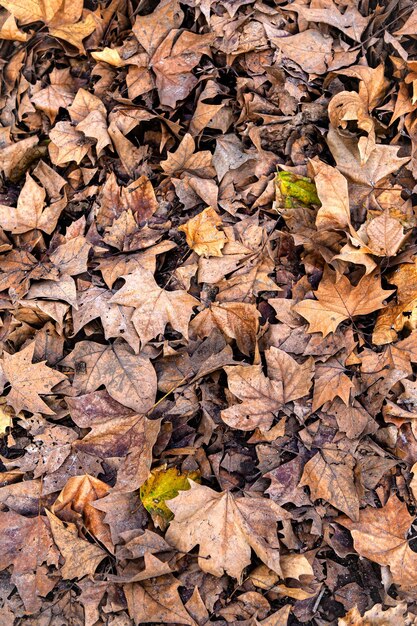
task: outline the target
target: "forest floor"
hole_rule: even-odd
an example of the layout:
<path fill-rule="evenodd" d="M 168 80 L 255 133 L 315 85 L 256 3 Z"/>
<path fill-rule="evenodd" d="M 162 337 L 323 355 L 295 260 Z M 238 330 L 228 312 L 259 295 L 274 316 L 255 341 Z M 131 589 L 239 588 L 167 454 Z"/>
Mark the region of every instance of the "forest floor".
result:
<path fill-rule="evenodd" d="M 139 0 L 0 0 L 0 390 L 0 626 L 130 626 L 144 624 L 267 626 L 409 626 L 417 623 L 417 249 L 417 8 L 412 0 Z"/>

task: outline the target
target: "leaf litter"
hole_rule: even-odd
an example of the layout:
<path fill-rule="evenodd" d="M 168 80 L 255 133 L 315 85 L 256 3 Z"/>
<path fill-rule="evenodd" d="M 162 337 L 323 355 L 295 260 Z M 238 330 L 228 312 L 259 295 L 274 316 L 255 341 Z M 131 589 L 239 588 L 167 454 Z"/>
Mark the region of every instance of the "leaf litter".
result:
<path fill-rule="evenodd" d="M 1 626 L 28 625 L 132 626 L 145 623 L 286 626 L 411 625 L 417 623 L 417 371 L 417 185 L 417 10 L 411 0 L 378 3 L 364 0 L 274 2 L 257 0 L 32 1 L 0 0 L 1 95 L 0 102 L 0 616 Z"/>

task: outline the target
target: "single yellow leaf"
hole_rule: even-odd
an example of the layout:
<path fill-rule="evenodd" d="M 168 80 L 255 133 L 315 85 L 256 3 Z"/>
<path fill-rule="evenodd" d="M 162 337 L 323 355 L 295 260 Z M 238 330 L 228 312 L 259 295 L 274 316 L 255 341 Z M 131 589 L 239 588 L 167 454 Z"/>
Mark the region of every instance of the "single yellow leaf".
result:
<path fill-rule="evenodd" d="M 151 473 L 149 477 L 140 489 L 140 497 L 144 506 L 151 515 L 160 517 L 167 522 L 173 518 L 173 514 L 164 501 L 175 498 L 180 491 L 190 490 L 189 478 L 197 482 L 199 481 L 199 472 L 195 471 L 182 473 L 176 468 L 166 468 L 166 466 L 162 466 L 151 471 Z"/>
<path fill-rule="evenodd" d="M 220 231 L 217 227 L 222 225 L 222 220 L 212 207 L 209 207 L 191 219 L 185 224 L 178 229 L 186 234 L 187 243 L 198 255 L 207 257 L 214 256 L 222 256 L 221 251 L 227 241 L 227 238 L 224 232 Z"/>

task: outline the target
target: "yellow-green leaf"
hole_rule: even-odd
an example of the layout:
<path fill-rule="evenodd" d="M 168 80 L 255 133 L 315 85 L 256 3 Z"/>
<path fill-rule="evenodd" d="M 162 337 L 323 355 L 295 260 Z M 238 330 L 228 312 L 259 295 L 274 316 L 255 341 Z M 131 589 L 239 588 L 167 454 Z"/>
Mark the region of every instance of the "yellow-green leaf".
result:
<path fill-rule="evenodd" d="M 144 506 L 154 519 L 169 521 L 172 519 L 173 515 L 165 503 L 165 501 L 176 497 L 180 491 L 191 489 L 187 478 L 189 478 L 199 483 L 200 473 L 196 471 L 182 473 L 176 468 L 167 468 L 164 466 L 152 470 L 151 474 L 140 490 L 140 497 Z"/>
<path fill-rule="evenodd" d="M 285 208 L 293 208 L 300 205 L 304 206 L 319 205 L 321 204 L 317 194 L 315 183 L 310 178 L 301 176 L 287 171 L 279 171 L 276 177 L 276 186 L 277 202 Z"/>

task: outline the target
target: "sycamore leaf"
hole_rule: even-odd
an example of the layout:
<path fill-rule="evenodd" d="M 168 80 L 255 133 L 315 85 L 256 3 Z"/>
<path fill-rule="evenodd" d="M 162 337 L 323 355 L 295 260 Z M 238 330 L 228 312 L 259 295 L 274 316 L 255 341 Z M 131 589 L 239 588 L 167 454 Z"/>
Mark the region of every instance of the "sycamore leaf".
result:
<path fill-rule="evenodd" d="M 406 602 L 399 602 L 396 606 L 384 610 L 382 604 L 376 604 L 370 609 L 365 612 L 362 617 L 356 605 L 346 615 L 338 620 L 338 626 L 399 626 L 400 624 L 406 626 L 412 626 L 415 620 L 415 616 L 407 612 L 407 606 Z"/>
<path fill-rule="evenodd" d="M 325 73 L 332 57 L 332 39 L 323 35 L 317 30 L 310 29 L 291 36 L 279 37 L 272 37 L 272 41 L 283 53 L 287 57 L 302 67 L 305 72 L 315 74 L 321 74 Z"/>
<path fill-rule="evenodd" d="M 407 540 L 407 534 L 414 519 L 408 512 L 407 505 L 392 494 L 385 506 L 380 509 L 368 507 L 360 511 L 359 518 L 355 521 L 339 517 L 338 522 L 350 530 L 353 538 L 355 550 L 362 556 L 381 565 L 388 565 L 395 583 L 405 590 L 413 588 L 417 585 L 417 553 L 411 550 Z"/>
<path fill-rule="evenodd" d="M 301 176 L 288 171 L 281 171 L 277 173 L 275 181 L 277 196 L 277 201 L 279 205 L 281 197 L 285 208 L 291 208 L 295 205 L 300 204 L 307 206 L 316 205 L 320 205 L 320 200 L 317 194 L 316 185 L 310 178 Z"/>
<path fill-rule="evenodd" d="M 110 488 L 107 484 L 93 476 L 86 474 L 82 476 L 76 476 L 69 478 L 65 486 L 58 496 L 53 505 L 52 512 L 62 520 L 68 522 L 73 522 L 81 529 L 84 524 L 88 531 L 102 543 L 113 553 L 114 548 L 112 543 L 108 526 L 103 522 L 104 514 L 93 507 L 92 503 L 97 500 L 105 497 L 109 493 Z"/>
<path fill-rule="evenodd" d="M 323 451 L 323 453 L 319 452 L 305 465 L 303 474 L 300 482 L 300 486 L 306 485 L 310 488 L 312 500 L 316 500 L 320 498 L 328 502 L 338 509 L 344 512 L 353 520 L 357 520 L 359 515 L 359 500 L 354 483 L 352 469 L 346 464 L 342 454 L 337 452 L 327 451 Z"/>
<path fill-rule="evenodd" d="M 74 386 L 79 393 L 86 393 L 97 390 L 103 384 L 109 393 L 115 400 L 139 413 L 145 413 L 154 405 L 156 390 L 156 375 L 150 360 L 144 356 L 134 354 L 127 344 L 119 340 L 113 344 L 105 345 L 90 341 L 82 341 L 77 343 L 71 354 L 61 361 L 61 365 L 72 367 L 75 371 Z"/>
<path fill-rule="evenodd" d="M 13 565 L 13 572 L 11 576 L 11 582 L 16 586 L 21 597 L 26 611 L 33 614 L 42 607 L 42 596 L 46 596 L 56 583 L 48 577 L 47 563 L 57 565 L 58 557 L 45 516 L 26 517 L 11 510 L 7 512 L 0 512 L 0 566 L 2 570 Z"/>
<path fill-rule="evenodd" d="M 178 100 L 186 98 L 199 80 L 190 72 L 199 62 L 203 54 L 210 55 L 210 45 L 214 38 L 214 33 L 198 34 L 185 30 L 180 31 L 172 28 L 152 56 L 151 65 L 156 77 L 156 84 L 161 104 L 174 108 Z"/>
<path fill-rule="evenodd" d="M 174 576 L 169 574 L 146 580 L 140 583 L 131 583 L 124 585 L 124 593 L 126 597 L 129 613 L 137 624 L 152 623 L 157 622 L 163 624 L 175 623 L 176 624 L 185 624 L 189 626 L 196 626 L 196 623 L 187 612 L 182 603 L 178 590 L 181 584 Z"/>
<path fill-rule="evenodd" d="M 274 417 L 282 407 L 284 401 L 282 381 L 272 381 L 263 374 L 261 365 L 251 365 L 225 366 L 228 379 L 228 388 L 243 403 L 237 403 L 221 412 L 221 418 L 228 426 L 242 430 L 253 430 L 257 427 L 267 431 L 272 424 Z"/>
<path fill-rule="evenodd" d="M 187 339 L 189 319 L 193 312 L 193 308 L 199 304 L 198 300 L 182 290 L 168 291 L 159 287 L 154 278 L 152 273 L 147 270 L 139 268 L 127 276 L 123 276 L 125 284 L 112 298 L 109 302 L 129 306 L 133 306 L 135 310 L 132 316 L 132 322 L 141 340 L 143 346 L 163 332 L 168 323 Z"/>
<path fill-rule="evenodd" d="M 177 0 L 164 0 L 157 5 L 155 10 L 147 15 L 138 15 L 132 29 L 134 35 L 149 55 L 152 55 L 172 29 L 179 28 L 183 19 L 184 14 Z"/>
<path fill-rule="evenodd" d="M 178 229 L 186 234 L 187 243 L 198 255 L 207 257 L 212 256 L 222 256 L 221 251 L 227 241 L 226 234 L 217 228 L 222 225 L 222 220 L 212 207 L 208 207 L 203 211 L 178 228 Z"/>
<path fill-rule="evenodd" d="M 310 161 L 314 174 L 314 181 L 317 187 L 317 194 L 320 200 L 321 206 L 318 211 L 316 219 L 316 225 L 318 230 L 324 230 L 334 228 L 338 228 L 343 229 L 350 226 L 350 215 L 349 200 L 347 180 L 337 169 L 332 167 L 317 159 Z"/>
<path fill-rule="evenodd" d="M 338 279 L 329 273 L 324 273 L 318 289 L 314 292 L 317 300 L 305 300 L 295 305 L 292 310 L 304 317 L 309 323 L 309 333 L 320 332 L 324 337 L 335 331 L 341 322 L 359 315 L 366 315 L 384 307 L 384 301 L 395 291 L 391 290 L 387 291 L 382 289 L 380 281 L 380 276 L 376 273 L 365 275 L 357 286 L 353 286 L 345 275 Z"/>
<path fill-rule="evenodd" d="M 78 310 L 73 310 L 73 315 L 74 335 L 78 333 L 81 328 L 96 318 L 100 318 L 103 326 L 105 339 L 118 337 L 123 338 L 132 348 L 135 352 L 139 352 L 139 347 L 140 341 L 131 320 L 134 309 L 110 302 L 113 294 L 109 290 L 98 287 L 93 287 L 81 293 L 78 297 Z"/>
<path fill-rule="evenodd" d="M 87 575 L 93 575 L 98 565 L 107 555 L 102 548 L 79 537 L 75 524 L 71 523 L 65 524 L 50 511 L 46 510 L 54 540 L 65 562 L 61 570 L 61 574 L 64 579 L 79 579 Z"/>
<path fill-rule="evenodd" d="M 10 383 L 11 389 L 7 397 L 8 404 L 12 406 L 17 413 L 24 409 L 33 413 L 43 413 L 47 415 L 54 415 L 54 411 L 42 400 L 40 396 L 50 394 L 53 387 L 67 378 L 65 375 L 46 366 L 45 362 L 37 363 L 32 363 L 32 360 L 35 348 L 35 343 L 31 342 L 27 347 L 12 355 L 5 352 L 3 353 L 2 366 L 5 378 Z"/>
<path fill-rule="evenodd" d="M 255 305 L 251 304 L 236 302 L 227 302 L 220 304 L 213 303 L 210 308 L 207 308 L 200 312 L 190 323 L 190 328 L 200 337 L 208 337 L 214 328 L 218 328 L 225 336 L 235 340 L 240 351 L 247 355 L 251 354 L 255 348 L 256 337 L 259 329 L 259 319 L 260 315 Z"/>
<path fill-rule="evenodd" d="M 81 16 L 83 8 L 83 0 L 75 0 L 71 1 L 67 0 L 28 0 L 26 3 L 21 0 L 1 0 L 0 4 L 19 20 L 22 25 L 30 24 L 37 21 L 41 21 L 49 25 L 56 25 L 66 23 L 75 23 Z"/>
<path fill-rule="evenodd" d="M 54 230 L 63 206 L 58 202 L 44 208 L 46 194 L 45 190 L 36 183 L 29 173 L 27 173 L 25 183 L 18 197 L 16 210 L 9 206 L 0 205 L 0 225 L 4 230 L 9 231 L 14 234 L 20 234 L 25 233 L 33 229 L 39 229 L 49 234 Z"/>
<path fill-rule="evenodd" d="M 167 505 L 175 515 L 166 534 L 166 541 L 179 550 L 187 552 L 199 544 L 199 567 L 204 571 L 220 577 L 225 572 L 236 578 L 241 580 L 243 570 L 250 562 L 250 552 L 251 548 L 268 567 L 277 573 L 281 573 L 279 550 L 279 543 L 276 530 L 276 523 L 288 514 L 271 500 L 263 498 L 237 498 L 229 492 L 217 492 L 205 486 L 190 482 L 192 488 L 188 491 L 181 491 L 175 499 L 167 501 Z"/>
<path fill-rule="evenodd" d="M 397 295 L 396 299 L 389 303 L 385 310 L 379 313 L 375 326 L 372 338 L 373 343 L 380 345 L 390 343 L 396 339 L 399 332 L 405 327 L 414 328 L 416 324 L 415 317 L 417 310 L 417 261 L 411 264 L 409 263 L 399 265 L 388 278 L 388 282 L 397 286 Z"/>

